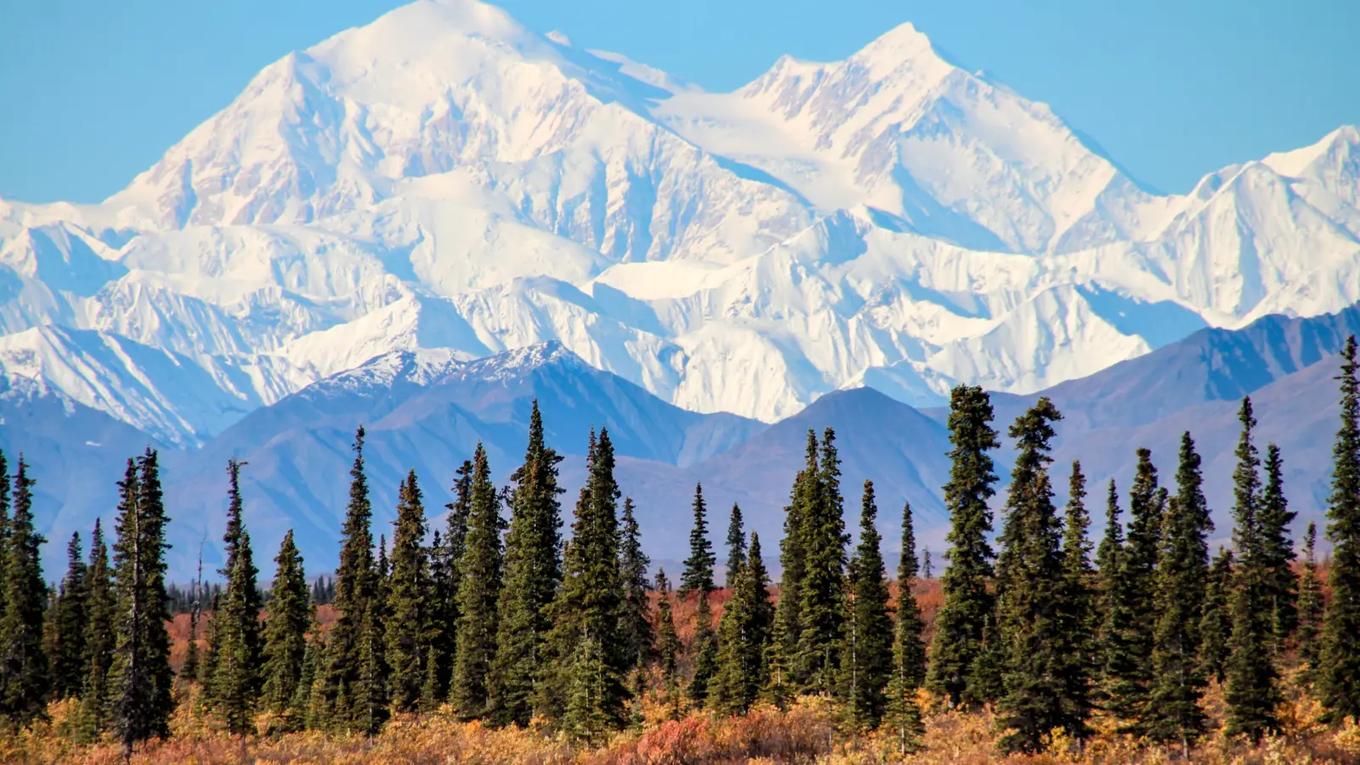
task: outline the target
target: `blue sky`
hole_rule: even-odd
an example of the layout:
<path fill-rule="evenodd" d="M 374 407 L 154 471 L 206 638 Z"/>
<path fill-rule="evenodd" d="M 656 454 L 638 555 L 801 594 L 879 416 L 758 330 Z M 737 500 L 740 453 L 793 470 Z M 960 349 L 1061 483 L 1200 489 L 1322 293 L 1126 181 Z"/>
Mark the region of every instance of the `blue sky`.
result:
<path fill-rule="evenodd" d="M 641 2 L 634 0 L 505 0 L 501 4 L 533 29 L 565 31 L 578 45 L 616 50 L 712 89 L 732 89 L 760 74 L 781 52 L 813 60 L 842 58 L 897 22 L 912 21 L 952 60 L 971 69 L 981 69 L 1028 97 L 1043 100 L 1140 180 L 1162 190 L 1185 191 L 1203 172 L 1312 142 L 1341 123 L 1360 123 L 1360 3 L 1350 0 L 1175 0 L 1120 3 L 1049 0 L 958 0 L 951 2 L 756 0 Z M 291 50 L 305 47 L 349 26 L 362 24 L 399 3 L 376 0 L 231 0 L 225 3 L 172 0 L 2 0 L 0 9 L 0 197 L 35 201 L 100 199 L 121 187 L 194 126 L 228 103 L 258 69 Z"/>

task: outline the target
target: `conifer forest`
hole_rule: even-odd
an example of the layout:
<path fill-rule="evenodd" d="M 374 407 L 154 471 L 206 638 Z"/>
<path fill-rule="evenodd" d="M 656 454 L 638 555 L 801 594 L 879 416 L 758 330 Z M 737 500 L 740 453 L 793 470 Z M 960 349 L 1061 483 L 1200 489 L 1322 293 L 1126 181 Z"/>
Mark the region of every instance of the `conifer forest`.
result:
<path fill-rule="evenodd" d="M 1131 485 L 1088 486 L 1081 464 L 1054 465 L 1051 446 L 1064 415 L 1044 397 L 1011 423 L 995 422 L 990 396 L 980 387 L 958 386 L 949 400 L 948 550 L 933 566 L 914 538 L 912 507 L 880 507 L 868 481 L 859 507 L 845 507 L 838 449 L 857 434 L 807 431 L 805 457 L 791 485 L 781 540 L 746 533 L 741 507 L 711 507 L 695 485 L 687 556 L 680 570 L 657 570 L 644 552 L 635 504 L 615 478 L 615 451 L 607 428 L 590 435 L 585 484 L 574 498 L 559 485 L 560 454 L 549 443 L 535 402 L 522 460 L 505 487 L 496 485 L 483 447 L 450 469 L 453 502 L 428 508 L 414 470 L 402 480 L 393 528 L 374 528 L 362 425 L 354 433 L 338 568 L 317 578 L 288 532 L 277 552 L 253 548 L 239 479 L 250 465 L 233 460 L 224 465 L 225 565 L 186 584 L 167 582 L 165 529 L 176 509 L 164 503 L 157 452 L 150 449 L 127 460 L 111 525 L 52 541 L 35 531 L 32 467 L 21 453 L 0 456 L 0 754 L 3 762 L 565 762 L 635 763 L 822 762 L 1360 762 L 1360 361 L 1353 336 L 1342 351 L 1337 425 L 1325 526 L 1297 529 L 1283 489 L 1289 455 L 1257 438 L 1253 401 L 1242 398 L 1234 459 L 1231 546 L 1209 549 L 1213 524 L 1192 427 L 1173 456 L 1130 445 Z M 878 518 L 901 513 L 901 556 L 895 572 L 887 567 Z M 68 566 L 58 582 L 46 582 L 39 560 L 43 544 L 66 544 Z M 1012 466 L 995 464 L 1002 443 L 1015 446 Z"/>

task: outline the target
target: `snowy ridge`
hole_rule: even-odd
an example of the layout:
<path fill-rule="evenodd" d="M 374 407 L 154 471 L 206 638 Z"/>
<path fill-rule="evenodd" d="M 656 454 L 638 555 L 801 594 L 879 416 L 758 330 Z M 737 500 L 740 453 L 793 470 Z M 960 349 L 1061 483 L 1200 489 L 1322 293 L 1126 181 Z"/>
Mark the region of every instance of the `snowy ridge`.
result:
<path fill-rule="evenodd" d="M 1051 109 L 946 61 L 909 23 L 889 31 L 843 61 L 820 63 L 781 58 L 766 73 L 732 93 L 710 93 L 615 54 L 575 48 L 564 36 L 528 30 L 499 8 L 467 0 L 419 1 L 266 66 L 232 101 L 104 203 L 32 205 L 0 199 L 0 374 L 32 380 L 170 443 L 196 445 L 251 412 L 322 380 L 398 351 L 459 362 L 547 342 L 693 412 L 727 411 L 770 421 L 795 413 L 828 391 L 867 383 L 915 406 L 934 404 L 958 380 L 1022 394 L 1093 373 L 1209 326 L 1237 328 L 1267 314 L 1319 315 L 1360 301 L 1360 129 L 1344 125 L 1312 145 L 1212 172 L 1186 195 L 1152 195 L 1084 143 Z"/>

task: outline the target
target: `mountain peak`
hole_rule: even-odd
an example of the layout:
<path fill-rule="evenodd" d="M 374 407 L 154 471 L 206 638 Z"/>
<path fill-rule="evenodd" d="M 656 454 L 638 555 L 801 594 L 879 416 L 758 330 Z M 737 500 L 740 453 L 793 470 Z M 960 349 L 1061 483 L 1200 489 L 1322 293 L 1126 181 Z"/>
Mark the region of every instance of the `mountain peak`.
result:
<path fill-rule="evenodd" d="M 943 61 L 926 34 L 918 29 L 910 22 L 903 22 L 877 37 L 851 57 L 857 60 L 868 60 L 888 62 L 895 65 L 906 59 L 919 59 L 927 57 L 932 60 Z"/>

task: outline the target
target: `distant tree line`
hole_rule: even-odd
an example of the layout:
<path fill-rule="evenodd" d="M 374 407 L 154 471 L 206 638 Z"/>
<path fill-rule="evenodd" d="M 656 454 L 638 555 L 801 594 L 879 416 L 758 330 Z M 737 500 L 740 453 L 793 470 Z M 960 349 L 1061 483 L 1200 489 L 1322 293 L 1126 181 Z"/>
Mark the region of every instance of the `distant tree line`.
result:
<path fill-rule="evenodd" d="M 953 389 L 948 420 L 951 469 L 943 497 L 951 518 L 941 605 L 928 651 L 913 585 L 918 569 L 912 510 L 904 505 L 895 596 L 885 569 L 873 483 L 863 484 L 857 544 L 846 531 L 836 433 L 807 433 L 805 460 L 792 485 L 778 552 L 783 578 L 774 598 L 759 536 L 746 534 L 740 507 L 731 508 L 726 533 L 726 602 L 715 620 L 716 561 L 703 487 L 694 488 L 690 550 L 674 592 L 664 570 L 651 580 L 634 507 L 616 482 L 614 449 L 607 429 L 591 433 L 569 539 L 563 539 L 557 452 L 546 444 L 538 405 L 533 406 L 524 458 L 504 490 L 494 486 L 485 448 L 457 468 L 445 526 L 431 530 L 415 472 L 402 480 L 391 541 L 374 539 L 362 426 L 355 433 L 349 495 L 335 577 L 309 585 L 291 530 L 281 542 L 269 591 L 261 592 L 239 484 L 243 462 L 229 461 L 222 586 L 170 592 L 165 584 L 165 513 L 155 450 L 127 461 L 111 547 L 97 521 L 87 556 L 73 534 L 64 579 L 50 591 L 41 574 L 29 467 L 22 457 L 0 492 L 0 715 L 12 727 L 43 717 L 50 699 L 78 698 L 76 735 L 86 741 L 112 735 L 130 752 L 136 741 L 168 735 L 174 696 L 167 623 L 170 605 L 190 613 L 193 638 L 206 611 L 202 651 L 192 638 L 179 683 L 197 688 L 196 703 L 235 735 L 256 734 L 256 714 L 270 710 L 279 728 L 377 733 L 391 714 L 446 709 L 462 719 L 523 726 L 535 719 L 579 741 L 594 742 L 639 720 L 642 696 L 652 694 L 678 715 L 689 707 L 740 715 L 760 701 L 782 706 L 801 694 L 833 698 L 852 730 L 886 729 L 905 752 L 921 746 L 923 689 L 949 708 L 994 707 L 1007 751 L 1038 751 L 1055 730 L 1084 740 L 1099 709 L 1127 732 L 1188 750 L 1209 726 L 1202 695 L 1213 679 L 1224 684 L 1227 733 L 1257 739 L 1279 728 L 1280 672 L 1295 656 L 1312 690 L 1333 721 L 1360 715 L 1360 387 L 1355 338 L 1342 351 L 1341 402 L 1326 533 L 1333 550 L 1324 600 L 1311 523 L 1297 562 L 1278 447 L 1257 448 L 1252 401 L 1242 400 L 1234 482 L 1232 549 L 1209 556 L 1211 520 L 1195 441 L 1183 434 L 1172 481 L 1163 483 L 1147 449 L 1137 449 L 1134 478 L 1125 495 L 1107 485 L 1104 535 L 1092 544 L 1086 479 L 1078 462 L 1069 468 L 1066 506 L 1056 506 L 1051 448 L 1062 413 L 1043 397 L 1006 430 L 1017 448 L 999 533 L 993 536 L 994 451 L 1000 443 L 988 394 L 976 386 Z M 678 637 L 675 608 L 694 605 L 695 630 L 687 648 Z M 336 620 L 324 630 L 317 620 L 317 602 L 331 602 Z"/>

